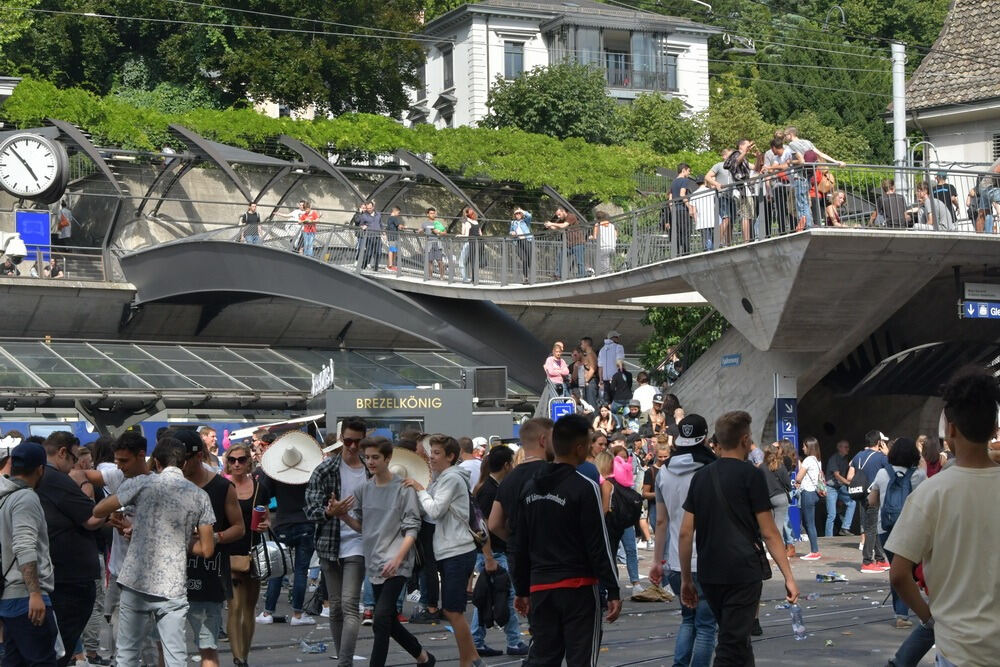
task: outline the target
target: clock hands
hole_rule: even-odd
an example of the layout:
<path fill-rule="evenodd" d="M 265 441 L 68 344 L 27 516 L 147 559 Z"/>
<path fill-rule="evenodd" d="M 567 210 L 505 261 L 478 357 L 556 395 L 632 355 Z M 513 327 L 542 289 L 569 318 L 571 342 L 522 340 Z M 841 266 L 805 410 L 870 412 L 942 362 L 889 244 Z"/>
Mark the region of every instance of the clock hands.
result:
<path fill-rule="evenodd" d="M 30 166 L 26 160 L 17 152 L 11 147 L 9 152 L 13 155 L 22 163 L 36 183 L 36 186 L 39 182 L 39 179 Z"/>

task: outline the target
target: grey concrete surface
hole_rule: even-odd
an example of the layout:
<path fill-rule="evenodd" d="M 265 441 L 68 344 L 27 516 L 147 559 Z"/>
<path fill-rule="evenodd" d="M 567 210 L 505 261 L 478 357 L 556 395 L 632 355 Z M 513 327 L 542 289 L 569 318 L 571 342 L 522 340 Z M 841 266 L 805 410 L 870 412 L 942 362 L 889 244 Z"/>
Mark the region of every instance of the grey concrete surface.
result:
<path fill-rule="evenodd" d="M 793 560 L 793 569 L 802 594 L 820 593 L 819 600 L 801 600 L 808 637 L 799 643 L 793 639 L 789 611 L 775 607 L 783 602 L 783 585 L 779 574 L 765 584 L 759 617 L 765 634 L 752 642 L 758 665 L 822 665 L 860 667 L 885 665 L 909 631 L 895 629 L 891 602 L 882 604 L 889 591 L 887 574 L 861 574 L 857 537 L 820 538 L 823 560 L 812 562 Z M 679 601 L 665 603 L 624 602 L 624 612 L 617 622 L 605 625 L 599 665 L 610 667 L 672 665 L 674 642 L 680 620 Z M 330 665 L 333 650 L 326 618 L 314 626 L 258 625 L 249 660 L 249 665 Z M 406 625 L 437 658 L 440 664 L 458 665 L 457 652 L 451 633 L 442 625 Z M 362 626 L 356 651 L 355 665 L 367 665 L 371 642 L 371 628 Z M 848 584 L 817 583 L 814 575 L 832 570 L 848 576 Z M 414 661 L 391 642 L 388 665 L 411 665 Z M 310 643 L 323 642 L 329 646 L 324 654 L 303 654 L 300 649 L 302 639 Z M 520 659 L 506 656 L 485 659 L 491 667 L 520 665 Z M 505 645 L 503 633 L 494 627 L 487 635 L 487 643 L 495 648 Z M 640 572 L 648 572 L 652 551 L 640 550 Z M 223 644 L 220 665 L 231 664 L 228 645 Z M 283 594 L 278 613 L 288 614 L 287 597 Z M 920 667 L 934 664 L 931 656 L 926 657 Z M 407 602 L 403 612 L 410 614 L 414 604 Z M 807 549 L 800 543 L 799 554 Z"/>

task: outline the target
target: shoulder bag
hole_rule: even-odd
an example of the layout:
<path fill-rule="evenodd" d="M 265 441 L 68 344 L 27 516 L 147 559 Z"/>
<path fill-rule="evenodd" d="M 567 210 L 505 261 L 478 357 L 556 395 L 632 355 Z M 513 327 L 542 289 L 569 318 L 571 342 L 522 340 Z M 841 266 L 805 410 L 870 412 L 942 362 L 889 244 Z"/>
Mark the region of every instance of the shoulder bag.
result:
<path fill-rule="evenodd" d="M 763 545 L 761 543 L 759 535 L 755 535 L 753 530 L 735 514 L 728 499 L 723 493 L 717 469 L 714 465 L 709 465 L 709 471 L 720 505 L 726 509 L 730 521 L 741 534 L 748 539 L 758 560 L 762 579 L 770 579 L 772 574 Z"/>
<path fill-rule="evenodd" d="M 230 567 L 232 572 L 237 573 L 246 573 L 250 571 L 250 554 L 232 554 L 230 557 Z M 256 479 L 252 478 L 254 485 L 254 490 L 252 506 L 256 506 L 256 502 L 259 490 L 259 485 Z M 251 530 L 250 540 L 252 548 L 254 534 Z M 246 530 L 250 530 L 250 526 L 246 526 Z"/>

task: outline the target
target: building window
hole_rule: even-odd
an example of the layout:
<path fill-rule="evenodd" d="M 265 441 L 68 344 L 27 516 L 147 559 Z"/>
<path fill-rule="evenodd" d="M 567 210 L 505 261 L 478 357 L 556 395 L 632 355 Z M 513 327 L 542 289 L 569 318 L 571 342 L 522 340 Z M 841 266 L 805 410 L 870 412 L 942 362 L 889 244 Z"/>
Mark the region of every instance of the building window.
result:
<path fill-rule="evenodd" d="M 440 113 L 440 118 L 446 128 L 450 128 L 454 127 L 453 122 L 453 112 L 449 110 Z"/>
<path fill-rule="evenodd" d="M 453 49 L 450 47 L 442 51 L 443 73 L 443 85 L 444 89 L 448 89 L 454 87 L 454 74 Z"/>
<path fill-rule="evenodd" d="M 426 65 L 421 65 L 416 72 L 417 76 L 418 86 L 416 91 L 418 100 L 425 99 L 427 95 L 426 88 Z"/>
<path fill-rule="evenodd" d="M 1000 160 L 1000 134 L 994 134 L 992 138 L 992 157 L 993 161 Z"/>
<path fill-rule="evenodd" d="M 504 79 L 516 79 L 524 72 L 524 43 L 520 42 L 504 41 Z"/>
<path fill-rule="evenodd" d="M 286 118 L 291 117 L 291 110 L 289 106 L 281 104 L 278 105 L 278 118 Z"/>

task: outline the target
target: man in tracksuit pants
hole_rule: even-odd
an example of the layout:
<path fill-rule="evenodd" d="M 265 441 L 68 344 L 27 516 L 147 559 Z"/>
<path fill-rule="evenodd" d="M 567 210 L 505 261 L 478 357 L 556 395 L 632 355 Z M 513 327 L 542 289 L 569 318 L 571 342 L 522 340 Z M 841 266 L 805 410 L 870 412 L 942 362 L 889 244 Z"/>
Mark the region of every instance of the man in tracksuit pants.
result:
<path fill-rule="evenodd" d="M 566 415 L 554 424 L 552 440 L 555 461 L 545 466 L 525 488 L 517 518 L 518 524 L 514 555 L 515 606 L 519 613 L 529 615 L 533 638 L 531 653 L 526 664 L 534 666 L 581 665 L 597 665 L 601 640 L 601 612 L 598 582 L 606 588 L 608 596 L 607 622 L 614 622 L 622 609 L 615 565 L 606 532 L 599 489 L 593 481 L 577 472 L 577 466 L 586 460 L 590 445 L 590 423 L 580 415 Z"/>

